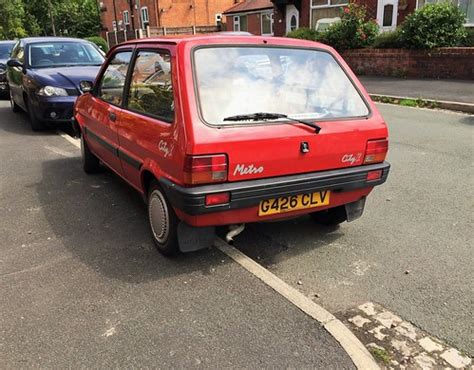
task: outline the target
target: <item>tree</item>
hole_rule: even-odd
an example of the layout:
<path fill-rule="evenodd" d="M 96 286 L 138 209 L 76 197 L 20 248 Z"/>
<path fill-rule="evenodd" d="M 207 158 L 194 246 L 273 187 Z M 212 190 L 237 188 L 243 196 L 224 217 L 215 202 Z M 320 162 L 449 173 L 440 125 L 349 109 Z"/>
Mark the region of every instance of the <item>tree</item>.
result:
<path fill-rule="evenodd" d="M 25 13 L 22 0 L 0 0 L 0 39 L 12 39 L 26 36 L 27 33 L 24 27 Z"/>
<path fill-rule="evenodd" d="M 0 39 L 21 37 L 28 36 L 50 36 L 54 34 L 53 29 L 53 24 L 57 36 L 66 36 L 83 38 L 85 37 L 98 35 L 100 28 L 100 13 L 98 9 L 96 0 L 0 0 Z"/>

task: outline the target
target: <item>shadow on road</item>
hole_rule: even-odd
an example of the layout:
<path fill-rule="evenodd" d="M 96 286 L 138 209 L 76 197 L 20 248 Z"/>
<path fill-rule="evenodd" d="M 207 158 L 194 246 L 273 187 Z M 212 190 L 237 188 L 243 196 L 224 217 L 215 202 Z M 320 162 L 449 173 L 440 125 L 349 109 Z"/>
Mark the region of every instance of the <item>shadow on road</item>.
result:
<path fill-rule="evenodd" d="M 147 221 L 146 209 L 140 196 L 119 178 L 110 172 L 92 176 L 85 175 L 82 171 L 79 158 L 75 157 L 42 162 L 42 181 L 36 185 L 36 188 L 43 212 L 55 235 L 69 251 L 82 262 L 103 275 L 131 283 L 138 283 L 162 279 L 181 274 L 186 274 L 197 269 L 207 269 L 202 273 L 208 273 L 213 263 L 221 263 L 217 257 L 220 252 L 211 249 L 183 255 L 170 259 L 164 257 L 157 252 L 150 237 Z"/>
<path fill-rule="evenodd" d="M 55 135 L 57 130 L 61 130 L 71 136 L 73 136 L 73 132 L 72 125 L 67 123 L 50 124 L 46 130 L 40 132 L 36 132 L 32 131 L 27 113 L 25 112 L 12 113 L 8 102 L 7 101 L 8 107 L 0 107 L 0 117 L 6 114 L 10 115 L 14 114 L 17 119 L 16 125 L 12 125 L 11 122 L 7 122 L 3 120 L 0 120 L 0 131 L 4 131 L 16 134 L 31 136 L 48 136 Z M 1 100 L 0 98 L 0 103 L 6 103 Z"/>
<path fill-rule="evenodd" d="M 248 225 L 245 231 L 236 239 L 235 246 L 243 252 L 266 267 L 270 267 L 284 260 L 293 258 L 295 256 L 304 254 L 311 250 L 328 246 L 343 235 L 338 226 L 332 227 L 321 226 L 316 224 L 309 216 L 303 216 L 294 219 L 283 221 L 267 223 L 257 223 Z M 293 235 L 298 238 L 298 243 L 294 243 L 287 237 Z"/>
<path fill-rule="evenodd" d="M 161 256 L 156 250 L 150 237 L 145 206 L 139 194 L 115 175 L 109 172 L 92 176 L 85 175 L 82 171 L 79 158 L 75 157 L 42 162 L 42 181 L 35 185 L 43 212 L 55 235 L 72 254 L 93 269 L 109 277 L 134 283 L 166 278 L 177 274 L 186 274 L 193 271 L 198 266 L 205 266 L 210 269 L 221 253 L 213 249 L 182 255 L 172 259 Z M 341 235 L 338 230 L 315 225 L 310 218 L 299 218 L 294 220 L 271 223 L 249 225 L 246 231 L 237 238 L 236 245 L 246 254 L 267 266 L 276 263 L 282 258 L 281 252 L 285 251 L 285 259 L 331 243 Z M 295 235 L 307 234 L 309 242 L 291 246 L 291 241 L 284 240 L 278 232 L 290 228 Z"/>

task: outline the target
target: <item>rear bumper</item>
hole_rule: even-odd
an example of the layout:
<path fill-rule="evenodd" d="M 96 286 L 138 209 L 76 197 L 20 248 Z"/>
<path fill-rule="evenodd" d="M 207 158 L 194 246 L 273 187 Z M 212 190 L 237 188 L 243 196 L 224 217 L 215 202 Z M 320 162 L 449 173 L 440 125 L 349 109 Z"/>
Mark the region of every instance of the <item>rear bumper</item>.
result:
<path fill-rule="evenodd" d="M 193 216 L 252 207 L 257 205 L 263 200 L 280 197 L 325 190 L 331 190 L 335 192 L 345 192 L 365 188 L 371 188 L 386 181 L 391 166 L 387 161 L 383 163 L 349 168 L 295 175 L 211 185 L 186 188 L 178 185 L 163 177 L 160 182 L 167 196 L 173 207 L 178 209 L 184 213 Z M 230 192 L 230 200 L 228 204 L 213 206 L 205 206 L 205 195 L 221 192 Z M 382 177 L 373 181 L 367 181 L 368 171 L 382 170 Z"/>

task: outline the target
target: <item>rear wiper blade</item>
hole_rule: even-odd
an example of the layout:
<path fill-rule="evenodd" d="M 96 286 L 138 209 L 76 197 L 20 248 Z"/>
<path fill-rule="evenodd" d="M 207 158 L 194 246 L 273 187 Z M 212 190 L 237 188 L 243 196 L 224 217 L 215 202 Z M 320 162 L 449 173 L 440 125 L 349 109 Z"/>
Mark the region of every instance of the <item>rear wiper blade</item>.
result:
<path fill-rule="evenodd" d="M 224 121 L 245 121 L 247 120 L 254 121 L 284 118 L 285 119 L 298 122 L 310 127 L 314 128 L 316 133 L 320 133 L 321 127 L 313 123 L 291 117 L 285 114 L 277 113 L 261 112 L 256 113 L 240 115 L 236 115 L 224 118 Z"/>

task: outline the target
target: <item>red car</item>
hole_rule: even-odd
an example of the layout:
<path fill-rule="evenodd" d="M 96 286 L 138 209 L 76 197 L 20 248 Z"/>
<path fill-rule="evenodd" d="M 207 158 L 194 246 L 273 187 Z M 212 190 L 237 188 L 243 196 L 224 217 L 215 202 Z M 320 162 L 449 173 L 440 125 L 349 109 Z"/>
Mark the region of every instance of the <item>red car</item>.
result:
<path fill-rule="evenodd" d="M 82 89 L 88 92 L 78 98 L 74 112 L 75 120 L 81 133 L 83 167 L 87 173 L 96 172 L 102 162 L 141 193 L 146 200 L 153 239 L 158 249 L 166 255 L 210 246 L 217 225 L 232 225 L 231 237 L 242 229 L 241 224 L 282 219 L 308 214 L 318 223 L 335 224 L 356 219 L 362 215 L 366 197 L 374 187 L 386 181 L 390 166 L 385 160 L 388 148 L 388 132 L 384 120 L 359 81 L 336 51 L 322 44 L 287 38 L 221 35 L 195 37 L 144 39 L 121 44 L 111 49 L 95 83 L 82 81 Z"/>

